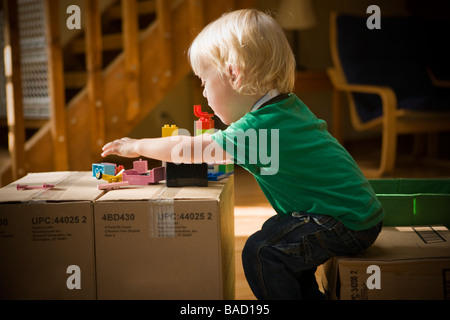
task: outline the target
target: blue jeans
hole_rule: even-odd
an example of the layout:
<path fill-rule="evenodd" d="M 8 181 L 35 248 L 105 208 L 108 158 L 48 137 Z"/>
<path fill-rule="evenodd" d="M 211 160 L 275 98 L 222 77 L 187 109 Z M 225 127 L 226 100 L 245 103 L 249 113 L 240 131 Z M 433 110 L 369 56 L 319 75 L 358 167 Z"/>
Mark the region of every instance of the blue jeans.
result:
<path fill-rule="evenodd" d="M 242 252 L 242 258 L 245 275 L 254 294 L 259 300 L 272 299 L 325 299 L 324 295 L 320 291 L 315 276 L 315 272 L 318 266 L 324 263 L 330 258 L 335 256 L 355 254 L 363 251 L 373 243 L 381 230 L 381 223 L 369 229 L 357 231 L 346 228 L 342 223 L 330 216 L 306 213 L 293 212 L 291 216 L 281 216 L 277 215 L 270 218 L 265 222 L 260 230 L 249 237 Z"/>

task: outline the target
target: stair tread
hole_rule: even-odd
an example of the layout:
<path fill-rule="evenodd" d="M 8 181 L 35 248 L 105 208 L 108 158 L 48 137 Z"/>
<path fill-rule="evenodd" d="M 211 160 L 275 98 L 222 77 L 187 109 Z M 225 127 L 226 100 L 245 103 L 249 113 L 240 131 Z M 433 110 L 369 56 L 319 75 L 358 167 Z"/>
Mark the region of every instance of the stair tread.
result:
<path fill-rule="evenodd" d="M 66 88 L 81 88 L 85 86 L 87 82 L 87 72 L 85 71 L 69 71 L 64 73 L 64 79 L 65 83 L 64 83 Z"/>

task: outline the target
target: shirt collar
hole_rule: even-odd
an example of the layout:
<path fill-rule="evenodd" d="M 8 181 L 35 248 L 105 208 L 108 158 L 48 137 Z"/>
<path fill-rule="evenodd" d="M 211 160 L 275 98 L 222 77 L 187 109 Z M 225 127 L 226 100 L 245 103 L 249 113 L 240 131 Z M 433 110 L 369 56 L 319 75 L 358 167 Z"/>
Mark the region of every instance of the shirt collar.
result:
<path fill-rule="evenodd" d="M 278 95 L 279 95 L 279 91 L 276 89 L 272 89 L 255 103 L 251 110 L 251 112 L 256 110 L 262 105 L 266 102 L 275 97 Z"/>

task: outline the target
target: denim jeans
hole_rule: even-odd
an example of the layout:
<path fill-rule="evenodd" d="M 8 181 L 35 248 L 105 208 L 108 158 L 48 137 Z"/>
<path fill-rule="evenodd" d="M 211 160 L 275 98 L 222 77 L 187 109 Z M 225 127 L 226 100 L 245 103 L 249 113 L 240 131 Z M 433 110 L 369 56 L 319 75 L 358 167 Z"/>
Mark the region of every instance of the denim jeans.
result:
<path fill-rule="evenodd" d="M 315 276 L 315 272 L 318 266 L 324 263 L 330 258 L 335 256 L 355 254 L 361 252 L 370 246 L 376 239 L 381 229 L 381 223 L 369 229 L 357 231 L 346 228 L 342 223 L 330 216 L 306 213 L 293 212 L 291 216 L 273 216 L 267 220 L 259 231 L 249 237 L 242 252 L 242 258 L 245 275 L 254 294 L 259 300 L 272 299 L 290 300 L 295 299 L 325 299 L 324 295 L 320 291 Z"/>

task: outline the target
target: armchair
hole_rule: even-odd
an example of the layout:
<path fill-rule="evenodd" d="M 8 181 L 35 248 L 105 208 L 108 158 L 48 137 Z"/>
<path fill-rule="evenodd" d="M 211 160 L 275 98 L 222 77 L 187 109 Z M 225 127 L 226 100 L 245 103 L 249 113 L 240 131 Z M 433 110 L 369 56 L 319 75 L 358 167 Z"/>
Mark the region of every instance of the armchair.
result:
<path fill-rule="evenodd" d="M 352 126 L 358 131 L 371 130 L 381 131 L 382 143 L 380 164 L 376 170 L 363 170 L 367 177 L 376 178 L 392 172 L 395 166 L 398 134 L 434 133 L 442 131 L 450 131 L 450 85 L 446 88 L 441 88 L 436 85 L 448 85 L 449 82 L 437 79 L 429 66 L 430 56 L 433 52 L 429 43 L 431 38 L 426 36 L 430 28 L 425 28 L 419 19 L 408 16 L 386 17 L 381 19 L 381 29 L 367 29 L 366 18 L 332 12 L 330 19 L 330 44 L 333 66 L 327 70 L 334 88 L 333 109 L 333 130 L 337 139 L 341 139 L 340 117 L 342 108 L 340 94 L 345 93 L 348 99 Z M 450 60 L 446 60 L 448 66 Z"/>

